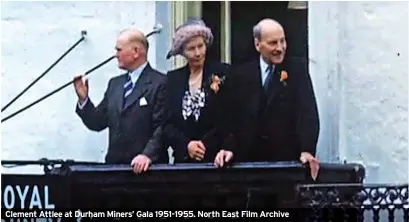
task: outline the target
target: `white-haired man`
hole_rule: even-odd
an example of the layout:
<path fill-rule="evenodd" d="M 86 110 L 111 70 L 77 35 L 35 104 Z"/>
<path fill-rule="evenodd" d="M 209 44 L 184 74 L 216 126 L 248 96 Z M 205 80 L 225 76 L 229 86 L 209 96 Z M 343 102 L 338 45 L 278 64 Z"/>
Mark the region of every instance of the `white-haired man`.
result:
<path fill-rule="evenodd" d="M 231 142 L 219 152 L 215 160 L 215 165 L 220 166 L 234 159 L 241 162 L 282 161 L 290 161 L 299 160 L 304 163 L 308 162 L 312 168 L 312 178 L 316 178 L 318 171 L 318 162 L 315 157 L 319 130 L 319 120 L 316 101 L 306 61 L 299 59 L 286 58 L 287 44 L 283 27 L 276 21 L 272 19 L 262 19 L 253 29 L 255 49 L 260 53 L 260 57 L 254 61 L 241 65 L 233 70 L 226 81 L 225 101 L 225 117 L 228 118 L 226 131 L 230 136 Z"/>

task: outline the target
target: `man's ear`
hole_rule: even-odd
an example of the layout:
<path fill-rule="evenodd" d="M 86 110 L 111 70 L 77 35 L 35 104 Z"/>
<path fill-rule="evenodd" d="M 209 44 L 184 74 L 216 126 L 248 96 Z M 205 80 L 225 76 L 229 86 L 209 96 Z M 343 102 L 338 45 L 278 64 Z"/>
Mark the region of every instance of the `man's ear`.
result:
<path fill-rule="evenodd" d="M 136 58 L 138 57 L 141 52 L 141 48 L 140 50 L 139 46 L 135 45 L 133 48 L 133 51 L 136 53 L 134 54 Z"/>
<path fill-rule="evenodd" d="M 260 41 L 256 38 L 254 38 L 254 44 L 257 51 L 259 52 L 260 45 Z"/>

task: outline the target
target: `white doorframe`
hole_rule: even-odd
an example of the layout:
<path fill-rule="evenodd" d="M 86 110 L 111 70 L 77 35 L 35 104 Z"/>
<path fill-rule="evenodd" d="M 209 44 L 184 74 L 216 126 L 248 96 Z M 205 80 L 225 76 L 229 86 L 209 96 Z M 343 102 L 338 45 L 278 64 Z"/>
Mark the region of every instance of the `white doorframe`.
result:
<path fill-rule="evenodd" d="M 231 8 L 230 1 L 224 1 L 222 2 L 221 3 L 221 24 L 220 45 L 221 59 L 222 61 L 227 63 L 231 63 L 231 18 L 230 14 L 231 12 Z"/>
<path fill-rule="evenodd" d="M 171 20 L 172 20 L 171 24 L 170 37 L 170 43 L 172 43 L 172 39 L 174 35 L 175 31 L 176 28 L 180 25 L 187 21 L 188 17 L 199 17 L 199 19 L 202 15 L 202 2 L 198 1 L 197 2 L 189 1 L 172 1 L 171 4 Z M 171 58 L 172 69 L 183 66 L 187 63 L 186 62 L 184 58 L 180 56 L 176 56 Z"/>

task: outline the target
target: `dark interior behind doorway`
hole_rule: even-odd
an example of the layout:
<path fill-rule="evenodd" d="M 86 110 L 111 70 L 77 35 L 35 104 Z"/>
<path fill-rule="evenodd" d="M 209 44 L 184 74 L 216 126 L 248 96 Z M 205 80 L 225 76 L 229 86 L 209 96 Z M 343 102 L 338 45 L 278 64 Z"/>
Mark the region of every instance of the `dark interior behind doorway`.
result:
<path fill-rule="evenodd" d="M 267 17 L 275 19 L 282 24 L 285 29 L 288 47 L 287 55 L 293 57 L 303 57 L 308 59 L 308 16 L 307 9 L 296 10 L 287 8 L 289 2 L 230 2 L 231 8 L 231 60 L 232 64 L 242 63 L 250 60 L 257 59 L 258 55 L 254 47 L 252 32 L 253 26 L 260 20 Z M 202 1 L 202 10 L 203 19 L 212 30 L 215 37 L 214 44 L 209 50 L 208 57 L 215 60 L 221 60 L 220 43 L 220 26 L 221 22 L 220 9 L 220 2 L 214 2 Z"/>

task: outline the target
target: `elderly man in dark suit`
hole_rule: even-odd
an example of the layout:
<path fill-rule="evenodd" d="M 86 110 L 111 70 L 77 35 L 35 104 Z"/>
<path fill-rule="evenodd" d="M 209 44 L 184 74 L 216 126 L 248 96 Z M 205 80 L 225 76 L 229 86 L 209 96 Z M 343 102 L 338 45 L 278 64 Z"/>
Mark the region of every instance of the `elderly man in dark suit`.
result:
<path fill-rule="evenodd" d="M 107 154 L 105 158 L 106 163 L 113 164 L 130 164 L 134 167 L 134 171 L 138 173 L 146 171 L 152 162 L 167 162 L 167 151 L 162 147 L 161 136 L 165 113 L 164 106 L 164 102 L 166 79 L 165 75 L 153 69 L 147 61 L 148 43 L 146 38 L 140 31 L 132 29 L 126 29 L 119 34 L 116 44 L 116 56 L 119 64 L 119 68 L 127 72 L 109 80 L 108 86 L 103 99 L 96 108 L 88 95 L 88 82 L 80 76 L 75 77 L 74 86 L 79 99 L 76 109 L 77 113 L 87 128 L 93 131 L 101 131 L 109 127 L 109 145 Z"/>
<path fill-rule="evenodd" d="M 225 118 L 230 118 L 227 124 L 231 139 L 225 150 L 220 151 L 215 160 L 216 166 L 221 166 L 233 158 L 237 161 L 288 161 L 299 160 L 304 163 L 308 162 L 312 168 L 312 176 L 315 180 L 318 169 L 318 162 L 315 157 L 319 130 L 319 121 L 315 97 L 307 66 L 307 62 L 302 59 L 284 58 L 287 46 L 283 27 L 273 19 L 263 19 L 254 28 L 254 39 L 255 47 L 260 54 L 258 59 L 234 69 L 226 81 L 226 108 Z"/>

